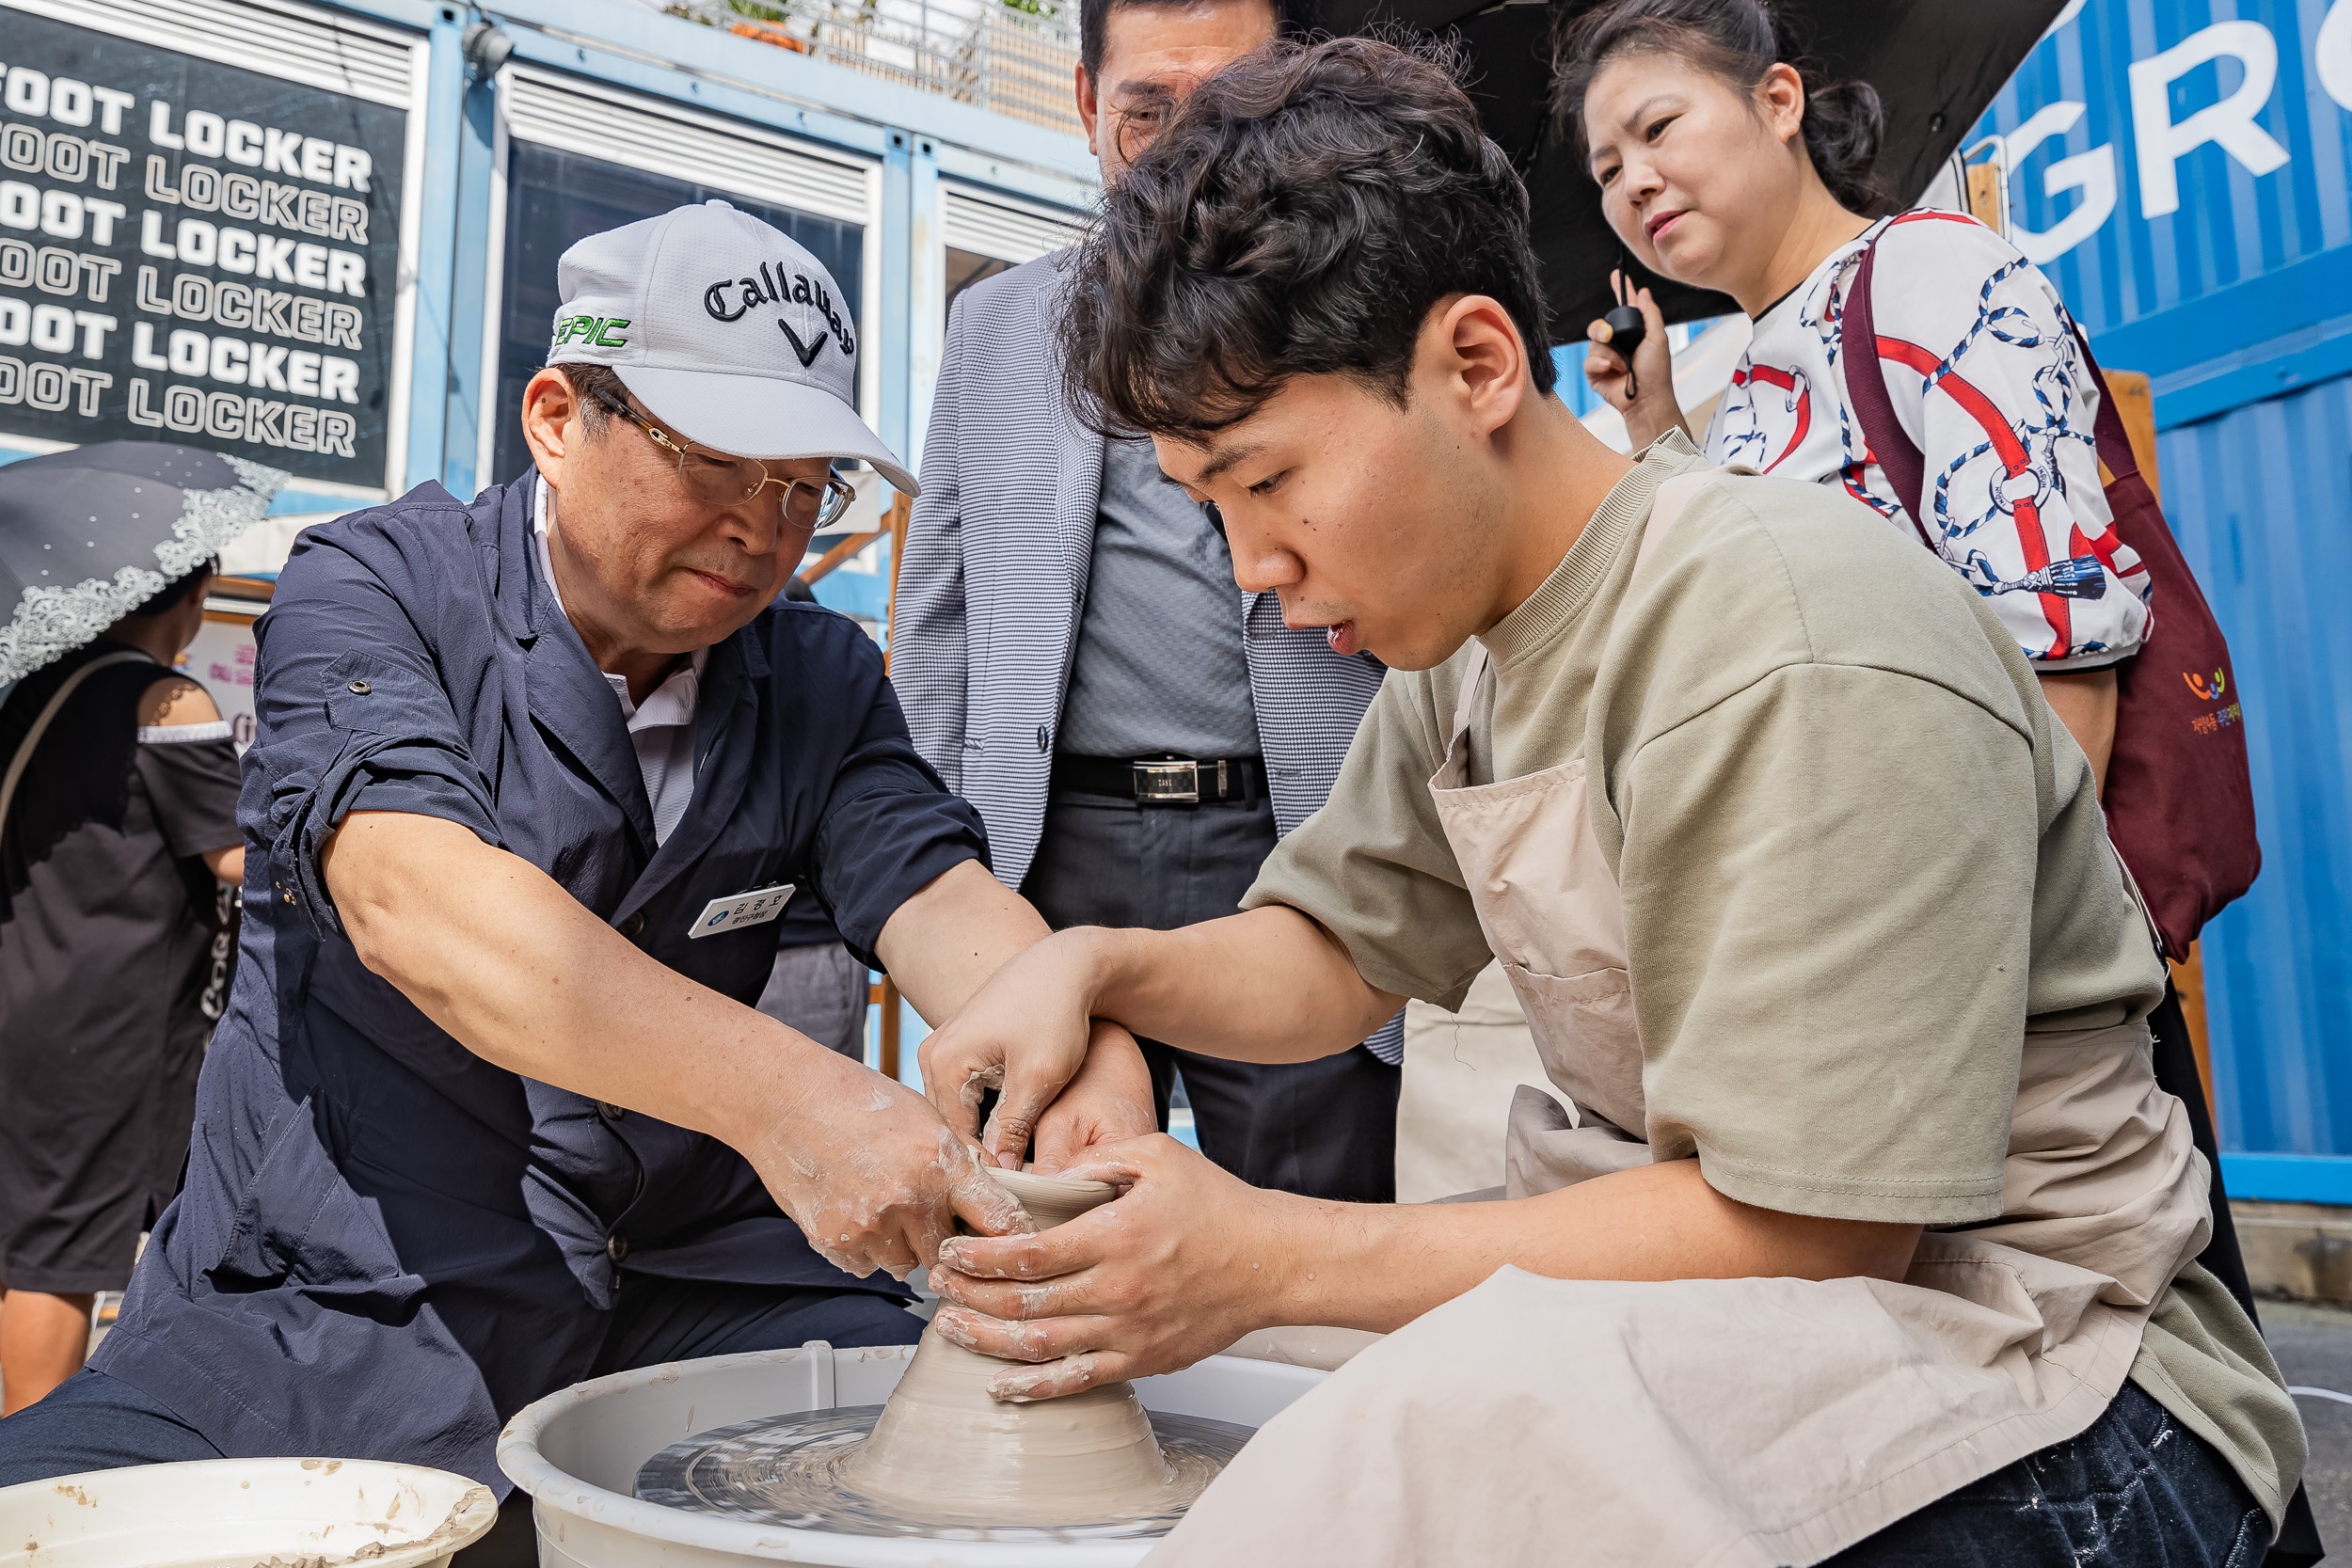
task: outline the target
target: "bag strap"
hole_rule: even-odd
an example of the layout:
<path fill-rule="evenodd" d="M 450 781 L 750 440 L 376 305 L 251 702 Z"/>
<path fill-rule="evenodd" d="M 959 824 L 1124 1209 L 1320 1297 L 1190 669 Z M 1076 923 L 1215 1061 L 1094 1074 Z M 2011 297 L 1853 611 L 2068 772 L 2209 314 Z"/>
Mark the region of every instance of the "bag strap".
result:
<path fill-rule="evenodd" d="M 1844 302 L 1841 343 L 1848 397 L 1864 436 L 1867 456 L 1877 461 L 1925 544 L 1932 545 L 1924 525 L 1924 455 L 1896 417 L 1880 357 L 1874 314 L 1874 273 L 1878 238 L 1864 248 L 1854 282 Z M 2068 325 L 2100 396 L 2093 427 L 2097 455 L 2117 481 L 2138 480 L 2138 468 L 2116 401 L 2078 324 L 2068 317 Z"/>
<path fill-rule="evenodd" d="M 1897 420 L 1883 372 L 1874 319 L 1873 286 L 1877 240 L 1864 249 L 1855 282 L 1845 302 L 1843 341 L 1847 391 L 1870 456 L 1876 459 L 1911 517 L 1923 543 L 1931 544 L 1923 521 L 1924 456 Z M 2094 424 L 2095 451 L 2118 483 L 2144 484 L 2115 399 L 2081 329 L 2070 317 L 2067 324 L 2100 395 Z M 2162 932 L 2135 876 L 2109 836 L 2109 845 L 2131 901 L 2141 915 L 2159 956 L 2168 952 Z"/>
<path fill-rule="evenodd" d="M 4 778 L 0 778 L 0 826 L 4 826 L 14 795 L 45 730 L 78 687 L 89 676 L 105 668 L 137 660 L 154 663 L 150 655 L 131 649 L 98 657 L 69 674 L 32 722 L 31 727 L 10 761 Z"/>
<path fill-rule="evenodd" d="M 1893 407 L 1877 350 L 1873 288 L 1877 242 L 1875 238 L 1863 250 L 1856 277 L 1844 301 L 1841 349 L 1848 397 L 1863 433 L 1867 459 L 1875 457 L 1923 542 L 1931 546 L 1923 521 L 1924 454 L 1901 426 Z"/>
<path fill-rule="evenodd" d="M 2153 951 L 2159 959 L 2169 961 L 2171 955 L 2162 929 L 2128 863 L 2115 845 L 2110 832 L 2106 838 L 2111 856 L 2121 874 L 2124 888 L 2137 911 L 2140 913 Z"/>
<path fill-rule="evenodd" d="M 2119 404 L 2083 331 L 2069 316 L 2068 325 L 2101 396 L 2094 421 L 2094 436 L 2097 454 L 2117 482 L 2140 479 L 2137 456 L 2122 420 Z"/>

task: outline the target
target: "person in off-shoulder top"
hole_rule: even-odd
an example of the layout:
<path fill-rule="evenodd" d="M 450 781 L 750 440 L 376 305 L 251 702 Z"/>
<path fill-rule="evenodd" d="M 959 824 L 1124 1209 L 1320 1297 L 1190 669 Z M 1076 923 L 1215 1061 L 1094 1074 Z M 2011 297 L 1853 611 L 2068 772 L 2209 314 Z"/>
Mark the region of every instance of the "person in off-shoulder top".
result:
<path fill-rule="evenodd" d="M 198 1069 L 228 990 L 235 893 L 245 855 L 234 813 L 240 775 L 230 730 L 203 687 L 170 668 L 200 626 L 209 564 L 171 583 L 97 640 L 17 684 L 0 709 L 0 767 L 17 774 L 0 828 L 0 1391 L 7 1415 L 36 1402 L 82 1365 L 94 1292 L 125 1288 L 140 1238 L 173 1196 L 188 1146 Z"/>

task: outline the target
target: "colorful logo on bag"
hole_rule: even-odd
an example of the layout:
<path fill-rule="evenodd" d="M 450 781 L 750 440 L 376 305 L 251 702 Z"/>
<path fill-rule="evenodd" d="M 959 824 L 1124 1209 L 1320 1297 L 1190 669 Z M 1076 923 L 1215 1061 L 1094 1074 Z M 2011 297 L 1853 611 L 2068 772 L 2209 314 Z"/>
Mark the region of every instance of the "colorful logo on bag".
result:
<path fill-rule="evenodd" d="M 2215 735 L 2244 721 L 2241 703 L 2233 702 L 2210 712 L 2196 714 L 2190 721 L 2190 728 L 2196 734 L 2203 736 Z M 2229 688 L 2229 678 L 2225 669 L 2217 669 L 2209 678 L 2193 672 L 2184 672 L 2184 681 L 2200 701 L 2217 701 Z"/>
<path fill-rule="evenodd" d="M 2233 703 L 2207 713 L 2201 713 L 2191 719 L 2190 727 L 2196 735 L 2211 736 L 2243 721 L 2242 705 Z"/>

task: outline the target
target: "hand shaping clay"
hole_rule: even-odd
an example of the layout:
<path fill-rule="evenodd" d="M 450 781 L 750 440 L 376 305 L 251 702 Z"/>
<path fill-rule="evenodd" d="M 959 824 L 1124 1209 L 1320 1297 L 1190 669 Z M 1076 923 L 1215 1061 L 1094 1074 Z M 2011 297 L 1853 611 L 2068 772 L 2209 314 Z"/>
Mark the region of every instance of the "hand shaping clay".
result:
<path fill-rule="evenodd" d="M 1005 1404 L 989 1395 L 988 1384 L 1009 1363 L 947 1342 L 933 1326 L 923 1334 L 914 1356 L 866 1442 L 842 1465 L 841 1480 L 865 1494 L 935 1516 L 985 1517 L 990 1523 L 1050 1525 L 1150 1517 L 1184 1506 L 1205 1485 L 1215 1469 L 1172 1465 L 1163 1454 L 1131 1385 L 1121 1382 L 1051 1400 Z M 1116 1189 L 1104 1184 L 993 1170 L 1041 1228 L 1051 1228 L 1110 1200 Z"/>

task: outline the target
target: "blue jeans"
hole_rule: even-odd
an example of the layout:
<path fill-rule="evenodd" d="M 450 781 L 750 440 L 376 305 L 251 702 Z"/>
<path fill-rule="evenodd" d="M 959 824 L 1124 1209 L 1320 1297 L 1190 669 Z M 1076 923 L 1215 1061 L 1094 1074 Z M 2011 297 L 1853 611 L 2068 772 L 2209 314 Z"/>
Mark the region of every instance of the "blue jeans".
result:
<path fill-rule="evenodd" d="M 2127 1383 L 2104 1415 L 2082 1435 L 2037 1452 L 1938 1500 L 1832 1558 L 1821 1568 L 2251 1568 L 2262 1561 L 2271 1539 L 2271 1522 L 2223 1459 L 2137 1386 Z"/>

